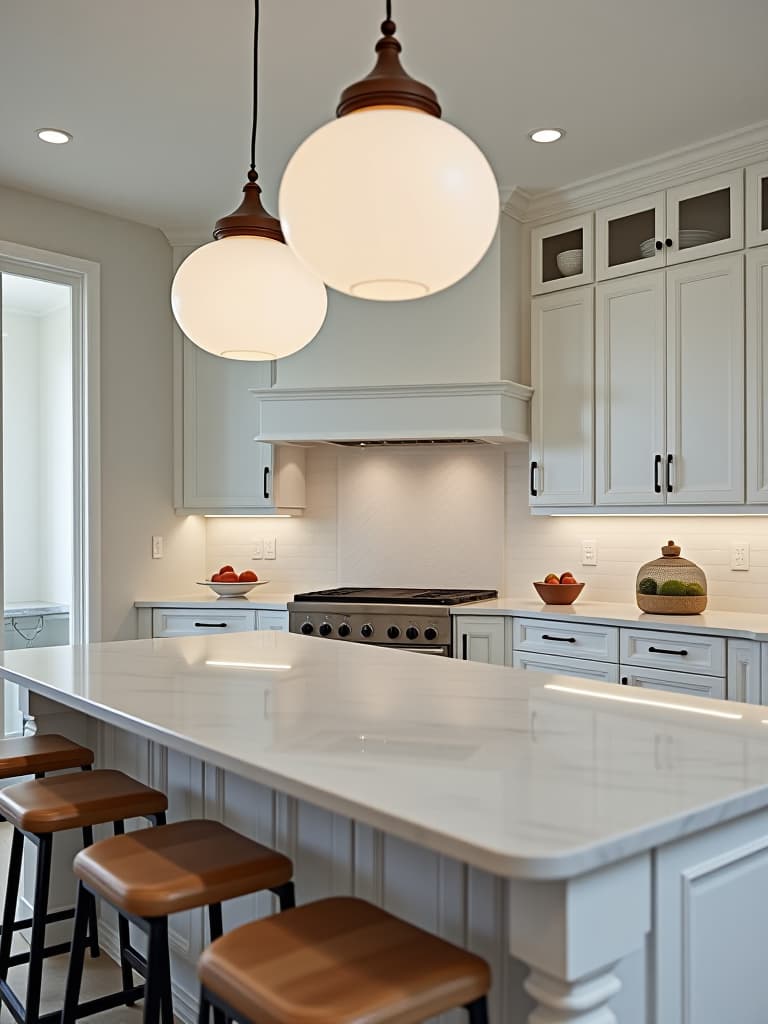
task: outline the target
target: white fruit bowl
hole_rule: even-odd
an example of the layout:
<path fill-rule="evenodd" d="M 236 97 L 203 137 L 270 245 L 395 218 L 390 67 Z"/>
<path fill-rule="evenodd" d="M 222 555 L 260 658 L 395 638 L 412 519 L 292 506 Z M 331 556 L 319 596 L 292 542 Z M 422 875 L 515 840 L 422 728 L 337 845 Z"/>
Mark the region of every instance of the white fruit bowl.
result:
<path fill-rule="evenodd" d="M 583 249 L 575 249 L 573 250 L 567 250 L 557 254 L 556 258 L 556 262 L 558 269 L 563 276 L 571 276 L 581 273 L 583 269 Z"/>
<path fill-rule="evenodd" d="M 238 597 L 245 596 L 256 587 L 264 585 L 270 581 L 266 580 L 258 580 L 257 582 L 227 583 L 220 583 L 207 580 L 198 582 L 198 585 L 210 588 L 219 596 L 230 597 Z"/>

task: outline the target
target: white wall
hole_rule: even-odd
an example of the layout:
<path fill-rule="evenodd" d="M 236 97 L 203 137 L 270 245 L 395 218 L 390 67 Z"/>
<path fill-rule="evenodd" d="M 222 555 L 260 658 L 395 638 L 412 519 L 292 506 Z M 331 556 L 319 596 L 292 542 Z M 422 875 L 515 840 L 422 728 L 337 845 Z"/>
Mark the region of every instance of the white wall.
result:
<path fill-rule="evenodd" d="M 102 575 L 102 631 L 104 640 L 135 638 L 136 618 L 133 601 L 142 596 L 186 592 L 204 570 L 204 527 L 199 517 L 177 518 L 173 512 L 172 394 L 172 328 L 169 295 L 171 275 L 171 249 L 159 230 L 13 189 L 0 188 L 0 239 L 97 261 L 101 266 L 101 315 Z M 165 535 L 165 559 L 151 560 L 151 535 Z"/>
<path fill-rule="evenodd" d="M 5 599 L 9 602 L 37 599 L 40 579 L 39 451 L 40 439 L 39 408 L 39 320 L 33 315 L 6 311 L 3 316 L 3 333 L 7 335 L 3 340 L 3 496 Z"/>

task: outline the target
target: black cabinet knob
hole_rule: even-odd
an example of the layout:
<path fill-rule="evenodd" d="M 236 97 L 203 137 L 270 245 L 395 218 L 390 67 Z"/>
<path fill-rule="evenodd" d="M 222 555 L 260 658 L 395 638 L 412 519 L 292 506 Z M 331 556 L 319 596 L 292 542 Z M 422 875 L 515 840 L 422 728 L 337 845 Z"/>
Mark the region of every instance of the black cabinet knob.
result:
<path fill-rule="evenodd" d="M 419 635 L 419 630 L 414 626 L 409 626 L 406 631 L 406 636 L 408 640 L 413 641 L 417 639 Z"/>
<path fill-rule="evenodd" d="M 436 629 L 433 627 L 427 627 L 424 633 L 424 636 L 426 640 L 431 642 L 437 639 L 438 634 Z"/>
<path fill-rule="evenodd" d="M 332 625 L 328 622 L 325 622 L 320 625 L 319 630 L 320 635 L 324 636 L 328 636 L 332 633 L 333 629 Z"/>
<path fill-rule="evenodd" d="M 666 246 L 671 248 L 673 244 L 673 240 L 671 238 L 667 238 L 665 241 Z"/>
<path fill-rule="evenodd" d="M 310 622 L 304 622 L 301 627 L 301 633 L 305 635 L 311 635 L 314 631 L 314 625 Z"/>
<path fill-rule="evenodd" d="M 371 637 L 374 633 L 374 629 L 372 625 L 366 622 L 361 628 L 361 635 L 367 639 Z"/>
<path fill-rule="evenodd" d="M 346 623 L 342 623 L 338 628 L 338 635 L 341 637 L 348 637 L 351 632 L 351 627 Z"/>
<path fill-rule="evenodd" d="M 387 637 L 393 640 L 396 639 L 400 636 L 400 630 L 398 626 L 392 625 L 387 630 Z"/>
<path fill-rule="evenodd" d="M 657 251 L 661 251 L 663 247 L 663 243 L 659 240 L 657 240 L 655 244 L 655 247 Z"/>

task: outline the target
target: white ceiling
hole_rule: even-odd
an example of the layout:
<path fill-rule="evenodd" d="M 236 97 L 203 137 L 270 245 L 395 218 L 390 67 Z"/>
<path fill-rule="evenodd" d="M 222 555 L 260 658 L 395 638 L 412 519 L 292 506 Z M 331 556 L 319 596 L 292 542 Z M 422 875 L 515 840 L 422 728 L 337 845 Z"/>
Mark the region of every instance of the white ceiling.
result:
<path fill-rule="evenodd" d="M 472 135 L 490 157 L 501 187 L 544 188 L 569 183 L 766 119 L 768 6 L 764 0 L 419 0 L 393 0 L 407 69 L 437 88 L 446 117 Z M 0 182 L 174 230 L 204 228 L 236 206 L 248 161 L 251 0 L 0 0 Z M 262 0 L 262 113 L 259 162 L 266 198 L 274 213 L 278 179 L 293 149 L 313 129 L 332 117 L 340 89 L 369 70 L 384 0 Z M 569 134 L 562 143 L 541 147 L 527 142 L 526 132 L 540 125 L 564 126 Z M 76 136 L 68 146 L 48 146 L 35 139 L 35 128 L 64 127 Z"/>
<path fill-rule="evenodd" d="M 69 301 L 70 288 L 66 285 L 15 275 L 3 273 L 0 278 L 1 297 L 2 309 L 38 316 L 42 316 L 61 308 Z"/>

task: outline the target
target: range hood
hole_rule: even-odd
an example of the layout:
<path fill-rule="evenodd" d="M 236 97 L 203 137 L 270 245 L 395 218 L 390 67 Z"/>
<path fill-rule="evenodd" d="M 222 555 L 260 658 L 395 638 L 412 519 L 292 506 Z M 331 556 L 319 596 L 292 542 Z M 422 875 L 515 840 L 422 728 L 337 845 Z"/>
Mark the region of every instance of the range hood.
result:
<path fill-rule="evenodd" d="M 267 390 L 250 389 L 259 405 L 259 429 L 255 440 L 273 443 L 352 445 L 371 444 L 442 444 L 475 443 L 500 444 L 529 441 L 529 406 L 532 389 L 510 381 L 425 385 L 359 386 L 324 388 L 275 388 Z"/>

